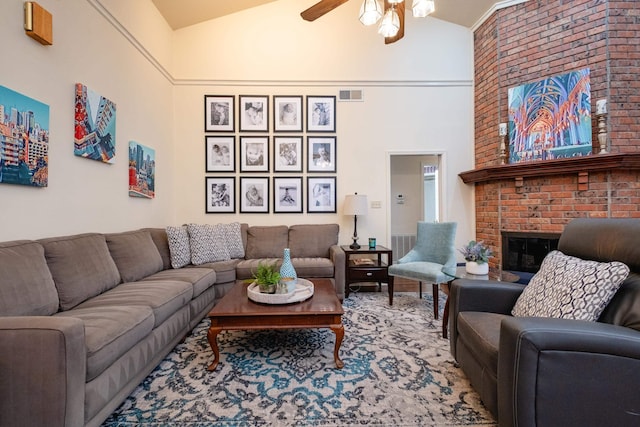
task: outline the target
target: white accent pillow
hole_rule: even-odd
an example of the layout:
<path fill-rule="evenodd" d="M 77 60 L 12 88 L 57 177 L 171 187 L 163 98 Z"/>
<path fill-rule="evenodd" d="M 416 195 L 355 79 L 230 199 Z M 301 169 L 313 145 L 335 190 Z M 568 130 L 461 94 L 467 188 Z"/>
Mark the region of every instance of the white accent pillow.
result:
<path fill-rule="evenodd" d="M 190 224 L 187 226 L 189 235 L 191 255 L 191 263 L 195 265 L 199 265 L 210 262 L 230 260 L 229 251 L 225 242 L 225 235 L 224 228 L 220 225 L 212 225 L 208 224 L 202 225 Z"/>
<path fill-rule="evenodd" d="M 629 273 L 629 268 L 624 264 L 616 261 L 607 263 L 585 260 L 566 255 L 559 251 L 552 251 L 543 260 L 540 270 L 535 274 L 518 299 L 512 310 L 512 315 L 522 317 L 547 317 L 593 321 L 597 320 Z"/>
<path fill-rule="evenodd" d="M 234 259 L 237 258 L 244 258 L 245 254 L 244 248 L 242 240 L 241 229 L 241 224 L 238 222 L 231 223 L 222 225 L 225 231 L 225 239 L 227 247 L 229 251 L 230 258 Z"/>
<path fill-rule="evenodd" d="M 186 266 L 191 262 L 191 256 L 189 236 L 187 226 L 167 226 L 166 229 L 170 253 L 171 264 L 172 268 L 177 269 Z"/>

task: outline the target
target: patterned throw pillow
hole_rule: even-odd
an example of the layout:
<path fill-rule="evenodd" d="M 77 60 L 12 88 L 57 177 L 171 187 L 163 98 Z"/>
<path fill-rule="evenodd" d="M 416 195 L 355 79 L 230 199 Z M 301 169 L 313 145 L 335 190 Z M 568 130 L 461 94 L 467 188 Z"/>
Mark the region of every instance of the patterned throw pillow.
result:
<path fill-rule="evenodd" d="M 166 229 L 169 247 L 172 268 L 177 269 L 188 265 L 191 261 L 191 256 L 189 236 L 187 226 L 180 226 L 176 227 L 172 226 L 168 226 Z"/>
<path fill-rule="evenodd" d="M 242 240 L 241 229 L 241 224 L 238 222 L 234 222 L 229 224 L 224 224 L 222 225 L 225 230 L 226 242 L 227 247 L 229 251 L 229 254 L 232 259 L 239 258 L 244 258 L 245 254 L 244 248 Z"/>
<path fill-rule="evenodd" d="M 540 270 L 536 273 L 517 300 L 512 311 L 513 316 L 547 317 L 593 321 L 597 320 L 618 289 L 629 273 L 629 268 L 621 262 L 610 262 L 606 263 L 584 260 L 566 255 L 559 251 L 552 251 L 543 260 Z"/>
<path fill-rule="evenodd" d="M 226 238 L 224 228 L 220 225 L 211 225 L 207 224 L 203 225 L 188 224 L 188 231 L 190 243 L 191 257 L 191 263 L 195 265 L 199 265 L 210 262 L 229 260 L 230 258 L 229 251 L 225 242 Z"/>

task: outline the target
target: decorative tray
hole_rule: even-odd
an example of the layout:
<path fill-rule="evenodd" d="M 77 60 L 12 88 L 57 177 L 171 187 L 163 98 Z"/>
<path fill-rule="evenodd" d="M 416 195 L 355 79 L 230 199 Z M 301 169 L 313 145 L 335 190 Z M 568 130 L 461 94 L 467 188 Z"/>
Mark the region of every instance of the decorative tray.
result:
<path fill-rule="evenodd" d="M 314 295 L 314 287 L 313 283 L 305 279 L 297 278 L 296 289 L 292 292 L 285 294 L 269 294 L 260 292 L 259 287 L 255 282 L 250 284 L 247 289 L 248 298 L 255 302 L 270 304 L 286 304 L 304 301 Z"/>

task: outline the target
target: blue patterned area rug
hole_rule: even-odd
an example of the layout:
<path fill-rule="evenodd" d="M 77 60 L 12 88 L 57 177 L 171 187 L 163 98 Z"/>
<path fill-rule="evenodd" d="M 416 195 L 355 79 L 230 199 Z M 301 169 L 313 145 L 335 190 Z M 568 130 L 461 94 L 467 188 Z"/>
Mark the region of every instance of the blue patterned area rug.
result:
<path fill-rule="evenodd" d="M 230 426 L 494 426 L 495 422 L 460 369 L 456 367 L 450 354 L 448 341 L 442 338 L 440 320 L 434 321 L 430 295 L 421 300 L 414 294 L 395 294 L 393 307 L 389 307 L 387 293 L 356 293 L 344 302 L 345 335 L 340 354 L 345 366 L 341 371 L 335 368 L 333 353 L 335 336 L 330 330 L 224 331 L 218 337 L 221 360 L 215 372 L 206 371 L 213 356 L 206 337 L 209 320 L 204 319 L 185 342 L 179 345 L 105 422 L 103 427 L 130 426 Z"/>

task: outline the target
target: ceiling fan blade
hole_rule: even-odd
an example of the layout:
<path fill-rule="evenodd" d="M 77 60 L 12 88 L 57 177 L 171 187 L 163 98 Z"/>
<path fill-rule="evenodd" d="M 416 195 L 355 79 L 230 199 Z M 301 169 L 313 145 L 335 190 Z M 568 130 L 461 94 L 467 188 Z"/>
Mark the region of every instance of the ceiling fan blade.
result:
<path fill-rule="evenodd" d="M 319 18 L 325 14 L 331 11 L 337 7 L 347 2 L 349 0 L 322 0 L 317 3 L 301 13 L 302 18 L 308 21 L 313 21 Z"/>
<path fill-rule="evenodd" d="M 396 7 L 396 11 L 398 15 L 400 24 L 399 31 L 395 36 L 391 37 L 385 37 L 385 44 L 390 44 L 400 40 L 404 37 L 405 13 L 405 9 L 404 5 L 400 5 L 400 7 Z M 385 0 L 385 12 L 389 6 L 388 0 Z"/>

